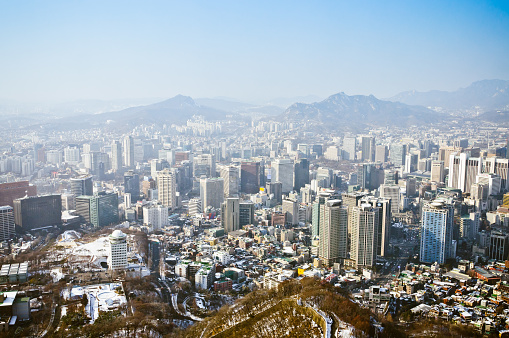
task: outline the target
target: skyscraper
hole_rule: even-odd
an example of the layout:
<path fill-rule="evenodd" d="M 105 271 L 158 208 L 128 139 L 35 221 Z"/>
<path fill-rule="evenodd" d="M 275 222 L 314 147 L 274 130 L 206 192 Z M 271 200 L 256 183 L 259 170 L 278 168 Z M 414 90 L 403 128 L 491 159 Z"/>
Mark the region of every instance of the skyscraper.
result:
<path fill-rule="evenodd" d="M 139 200 L 140 196 L 140 186 L 139 175 L 130 170 L 124 174 L 124 189 L 125 193 L 129 193 L 131 196 L 131 200 L 135 203 Z"/>
<path fill-rule="evenodd" d="M 294 178 L 293 179 L 294 173 L 293 161 L 290 159 L 277 159 L 272 162 L 272 166 L 271 181 L 282 182 L 282 192 L 287 193 L 293 190 Z"/>
<path fill-rule="evenodd" d="M 295 162 L 294 169 L 294 190 L 299 192 L 302 187 L 303 187 L 310 182 L 309 175 L 309 161 L 306 159 L 300 159 Z"/>
<path fill-rule="evenodd" d="M 108 263 L 108 268 L 111 270 L 123 270 L 127 268 L 127 236 L 120 230 L 116 230 L 108 237 L 110 244 L 109 248 Z"/>
<path fill-rule="evenodd" d="M 390 159 L 392 163 L 396 166 L 404 166 L 406 162 L 406 158 L 407 148 L 406 144 L 391 144 L 390 147 Z"/>
<path fill-rule="evenodd" d="M 436 161 L 432 161 L 431 168 L 431 181 L 433 182 L 442 183 L 440 182 L 445 182 L 445 177 L 444 162 L 442 161 L 434 160 Z"/>
<path fill-rule="evenodd" d="M 399 213 L 400 197 L 400 188 L 398 185 L 392 184 L 385 184 L 380 186 L 380 197 L 388 199 L 391 201 L 391 214 L 394 214 Z"/>
<path fill-rule="evenodd" d="M 343 140 L 343 148 L 345 157 L 344 159 L 352 161 L 356 159 L 357 137 L 345 137 Z"/>
<path fill-rule="evenodd" d="M 392 214 L 391 210 L 392 202 L 389 198 L 378 198 L 371 196 L 366 196 L 361 199 L 359 203 L 360 205 L 364 204 L 368 204 L 372 206 L 372 208 L 377 208 L 379 212 L 378 225 L 378 229 L 377 250 L 376 254 L 383 257 L 387 255 L 389 250 L 390 236 Z"/>
<path fill-rule="evenodd" d="M 258 193 L 261 185 L 261 162 L 241 162 L 241 171 L 240 175 L 241 179 L 241 192 L 248 194 L 254 194 Z"/>
<path fill-rule="evenodd" d="M 473 158 L 467 153 L 462 153 L 458 155 L 454 153 L 450 155 L 449 162 L 448 188 L 460 189 L 463 192 L 470 193 L 472 184 L 476 182 L 477 175 L 481 174 L 482 166 L 482 157 Z"/>
<path fill-rule="evenodd" d="M 198 177 L 205 176 L 211 178 L 216 176 L 216 165 L 214 156 L 210 154 L 201 154 L 193 157 L 193 171 L 194 177 Z"/>
<path fill-rule="evenodd" d="M 176 195 L 176 179 L 175 175 L 171 170 L 166 168 L 159 172 L 157 177 L 158 187 L 158 201 L 163 205 L 168 207 L 172 209 L 177 206 Z"/>
<path fill-rule="evenodd" d="M 200 197 L 202 202 L 202 206 L 204 210 L 209 206 L 215 208 L 220 208 L 224 200 L 224 182 L 223 178 L 210 178 L 202 177 L 200 180 Z"/>
<path fill-rule="evenodd" d="M 342 200 L 327 200 L 324 204 L 320 204 L 320 225 L 319 258 L 323 260 L 327 266 L 331 266 L 335 263 L 347 258 L 348 248 L 348 208 L 342 205 Z"/>
<path fill-rule="evenodd" d="M 437 199 L 427 203 L 422 207 L 421 228 L 420 261 L 427 263 L 435 263 L 444 264 L 451 255 L 452 251 L 453 223 L 454 211 L 453 206 L 442 199 Z"/>
<path fill-rule="evenodd" d="M 15 234 L 15 230 L 14 211 L 11 206 L 0 206 L 0 241 L 5 241 L 11 239 Z"/>
<path fill-rule="evenodd" d="M 84 221 L 91 224 L 95 227 L 100 227 L 105 226 L 119 222 L 118 199 L 118 194 L 114 192 L 106 193 L 108 192 L 102 192 L 89 196 L 80 196 L 76 197 L 76 214 L 82 217 Z"/>
<path fill-rule="evenodd" d="M 240 198 L 227 198 L 225 202 L 221 206 L 221 223 L 224 229 L 225 233 L 241 229 L 240 228 Z"/>
<path fill-rule="evenodd" d="M 375 158 L 375 162 L 379 162 L 383 163 L 387 162 L 387 152 L 388 154 L 387 146 L 383 145 L 377 145 L 376 148 Z"/>
<path fill-rule="evenodd" d="M 225 197 L 233 197 L 238 194 L 239 190 L 239 168 L 231 165 L 224 165 L 219 167 L 220 175 L 223 180 L 224 184 L 224 193 Z"/>
<path fill-rule="evenodd" d="M 380 214 L 380 209 L 372 206 L 371 204 L 363 203 L 361 205 L 352 208 L 352 214 L 351 218 L 352 222 L 352 232 L 351 241 L 350 256 L 356 263 L 356 267 L 370 267 L 375 266 L 378 246 Z"/>
<path fill-rule="evenodd" d="M 134 162 L 135 164 L 134 157 L 134 146 L 135 146 L 133 137 L 131 136 L 126 136 L 123 140 L 123 162 L 125 167 L 134 167 Z"/>
<path fill-rule="evenodd" d="M 111 145 L 111 166 L 113 171 L 119 171 L 122 167 L 123 160 L 122 159 L 122 144 L 118 141 L 113 141 Z"/>
<path fill-rule="evenodd" d="M 362 156 L 361 160 L 364 161 L 374 161 L 375 153 L 375 138 L 370 136 L 363 136 L 362 139 L 362 149 L 361 147 L 362 152 Z"/>
<path fill-rule="evenodd" d="M 88 175 L 84 176 L 82 176 L 75 178 L 71 178 L 70 181 L 70 185 L 71 193 L 76 196 L 86 195 L 89 196 L 93 195 L 93 187 L 92 176 Z"/>

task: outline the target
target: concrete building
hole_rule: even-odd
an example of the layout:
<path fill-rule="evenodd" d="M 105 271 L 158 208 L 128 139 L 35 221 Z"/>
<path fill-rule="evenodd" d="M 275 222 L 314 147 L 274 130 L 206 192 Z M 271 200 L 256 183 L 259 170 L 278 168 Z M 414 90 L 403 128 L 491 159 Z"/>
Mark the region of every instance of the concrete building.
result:
<path fill-rule="evenodd" d="M 223 178 L 210 178 L 202 177 L 200 180 L 200 196 L 202 203 L 203 210 L 210 206 L 213 208 L 220 208 L 224 200 L 224 182 Z"/>
<path fill-rule="evenodd" d="M 427 263 L 435 263 L 444 264 L 448 258 L 450 258 L 452 253 L 453 221 L 454 213 L 453 206 L 442 199 L 436 199 L 425 204 L 422 209 L 421 228 L 420 261 Z"/>
<path fill-rule="evenodd" d="M 123 162 L 122 145 L 120 142 L 116 140 L 112 142 L 111 147 L 111 166 L 113 171 L 116 172 L 120 170 L 121 170 Z"/>
<path fill-rule="evenodd" d="M 282 194 L 288 193 L 293 190 L 294 182 L 294 165 L 293 160 L 289 159 L 277 159 L 272 162 L 271 167 L 271 181 L 278 182 L 282 182 Z"/>
<path fill-rule="evenodd" d="M 430 178 L 432 182 L 443 183 L 445 183 L 445 173 L 444 162 L 442 161 L 432 161 L 431 168 L 431 178 Z"/>
<path fill-rule="evenodd" d="M 10 206 L 0 206 L 0 241 L 6 241 L 14 237 L 15 232 L 14 209 Z"/>
<path fill-rule="evenodd" d="M 140 198 L 140 184 L 139 175 L 130 170 L 124 174 L 124 191 L 125 193 L 129 193 L 131 196 L 131 201 L 134 202 L 138 201 Z"/>
<path fill-rule="evenodd" d="M 75 178 L 71 178 L 70 181 L 70 185 L 71 193 L 76 196 L 83 196 L 81 195 L 92 196 L 93 194 L 93 185 L 92 176 L 90 175 L 84 175 L 86 176 L 82 176 Z"/>
<path fill-rule="evenodd" d="M 62 208 L 61 197 L 60 195 L 46 195 L 44 196 L 25 197 L 14 200 L 14 210 L 15 224 L 21 227 L 25 230 L 30 230 L 43 227 L 61 225 L 61 212 Z"/>
<path fill-rule="evenodd" d="M 329 200 L 324 202 L 324 204 L 320 204 L 320 225 L 319 258 L 322 259 L 326 266 L 331 266 L 335 263 L 337 263 L 348 257 L 348 208 L 342 205 L 342 200 Z"/>
<path fill-rule="evenodd" d="M 310 182 L 309 171 L 309 161 L 306 159 L 300 159 L 295 162 L 294 167 L 294 176 L 293 174 L 294 179 L 293 188 L 294 190 L 299 192 L 302 187 L 303 187 Z"/>
<path fill-rule="evenodd" d="M 143 207 L 143 216 L 144 224 L 152 226 L 154 231 L 161 229 L 169 224 L 168 215 L 169 217 L 168 211 L 168 207 L 160 205 L 154 205 L 148 206 Z"/>
<path fill-rule="evenodd" d="M 396 166 L 404 166 L 406 162 L 406 158 L 407 148 L 406 144 L 399 144 L 395 143 L 397 144 L 391 144 L 390 147 L 390 159 L 392 163 Z"/>
<path fill-rule="evenodd" d="M 355 137 L 344 137 L 343 142 L 343 149 L 344 159 L 354 161 L 356 158 L 357 138 Z"/>
<path fill-rule="evenodd" d="M 5 183 L 0 184 L 0 205 L 4 206 L 8 205 L 12 207 L 14 206 L 14 200 L 20 198 L 27 196 L 27 197 L 36 196 L 37 194 L 37 189 L 35 185 L 29 184 L 29 181 L 21 181 L 17 182 Z"/>
<path fill-rule="evenodd" d="M 282 212 L 287 215 L 286 216 L 286 222 L 292 225 L 298 225 L 299 223 L 298 211 L 299 211 L 299 202 L 293 199 L 283 199 L 282 204 Z"/>
<path fill-rule="evenodd" d="M 375 157 L 375 162 L 378 162 L 383 163 L 387 162 L 388 156 L 388 151 L 387 146 L 383 145 L 378 145 L 376 146 Z"/>
<path fill-rule="evenodd" d="M 123 140 L 123 162 L 124 166 L 129 168 L 134 167 L 135 160 L 134 159 L 134 150 L 135 146 L 133 137 L 131 136 L 125 136 Z"/>
<path fill-rule="evenodd" d="M 361 147 L 362 145 L 361 152 L 362 156 L 361 159 L 362 161 L 366 161 L 370 162 L 374 161 L 375 157 L 375 138 L 370 136 L 362 136 Z"/>
<path fill-rule="evenodd" d="M 221 206 L 221 223 L 224 230 L 226 234 L 229 232 L 235 231 L 240 229 L 240 198 L 227 198 Z"/>
<path fill-rule="evenodd" d="M 176 187 L 177 186 L 175 174 L 169 169 L 164 169 L 158 173 L 157 179 L 158 185 L 158 202 L 165 206 L 170 207 L 168 208 L 172 209 L 176 208 L 177 204 Z"/>
<path fill-rule="evenodd" d="M 351 239 L 350 258 L 355 261 L 357 267 L 371 267 L 375 265 L 376 261 L 379 235 L 379 226 L 380 208 L 374 208 L 371 204 L 363 203 L 361 205 L 352 208 L 352 214 L 351 218 L 352 224 L 352 232 Z"/>
<path fill-rule="evenodd" d="M 120 230 L 114 230 L 112 234 L 110 234 L 108 238 L 110 243 L 109 247 L 108 264 L 108 268 L 113 271 L 124 270 L 127 268 L 127 236 Z"/>
<path fill-rule="evenodd" d="M 223 180 L 224 184 L 224 197 L 235 197 L 239 192 L 240 181 L 239 168 L 235 166 L 229 165 L 223 165 L 219 167 L 220 176 Z"/>

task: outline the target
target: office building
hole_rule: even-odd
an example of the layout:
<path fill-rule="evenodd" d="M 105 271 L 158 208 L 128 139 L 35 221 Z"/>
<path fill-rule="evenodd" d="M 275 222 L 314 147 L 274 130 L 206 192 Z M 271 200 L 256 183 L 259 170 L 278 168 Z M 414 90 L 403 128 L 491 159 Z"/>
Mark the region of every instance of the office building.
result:
<path fill-rule="evenodd" d="M 13 207 L 14 205 L 13 201 L 16 199 L 21 198 L 26 196 L 29 197 L 37 195 L 37 189 L 35 185 L 29 184 L 29 181 L 21 181 L 17 182 L 5 183 L 0 184 L 0 205 L 4 206 L 8 205 Z"/>
<path fill-rule="evenodd" d="M 391 209 L 392 205 L 392 201 L 387 198 L 378 198 L 371 196 L 365 196 L 359 201 L 359 205 L 363 205 L 369 204 L 374 209 L 378 209 L 379 216 L 378 219 L 378 227 L 377 231 L 378 235 L 377 244 L 376 254 L 383 257 L 387 256 L 389 252 L 392 213 Z"/>
<path fill-rule="evenodd" d="M 210 154 L 201 154 L 193 157 L 193 171 L 194 177 L 198 177 L 205 176 L 211 178 L 216 176 L 216 162 L 214 156 Z"/>
<path fill-rule="evenodd" d="M 193 198 L 189 200 L 188 205 L 188 212 L 190 216 L 193 216 L 202 212 L 202 203 L 200 198 Z"/>
<path fill-rule="evenodd" d="M 229 232 L 235 231 L 240 229 L 240 198 L 227 198 L 221 206 L 221 223 L 226 235 Z"/>
<path fill-rule="evenodd" d="M 312 205 L 312 234 L 313 238 L 320 235 L 320 223 L 321 207 L 327 200 L 330 196 L 330 194 L 326 193 L 320 193 L 316 196 L 315 200 Z"/>
<path fill-rule="evenodd" d="M 293 190 L 294 178 L 294 167 L 293 160 L 289 159 L 277 159 L 272 162 L 271 167 L 271 181 L 280 182 L 282 183 L 282 193 L 285 194 L 290 192 Z"/>
<path fill-rule="evenodd" d="M 61 225 L 61 212 L 62 208 L 61 197 L 60 195 L 46 195 L 44 196 L 37 196 L 21 198 L 14 200 L 14 210 L 15 224 L 23 228 L 23 230 L 31 230 L 44 227 Z"/>
<path fill-rule="evenodd" d="M 158 173 L 157 179 L 158 185 L 158 199 L 159 203 L 172 209 L 176 208 L 177 204 L 176 187 L 176 178 L 174 173 L 169 169 L 164 169 Z"/>
<path fill-rule="evenodd" d="M 445 162 L 436 160 L 437 161 L 432 161 L 431 168 L 431 176 L 430 178 L 432 182 L 443 183 L 445 182 L 445 170 L 444 163 Z"/>
<path fill-rule="evenodd" d="M 241 178 L 241 192 L 248 194 L 254 194 L 258 193 L 261 185 L 262 177 L 264 175 L 262 171 L 262 167 L 260 162 L 242 162 L 241 165 L 240 180 Z"/>
<path fill-rule="evenodd" d="M 404 166 L 406 162 L 406 158 L 407 148 L 406 144 L 391 144 L 390 147 L 390 159 L 392 163 L 396 166 Z"/>
<path fill-rule="evenodd" d="M 444 264 L 449 257 L 453 254 L 452 244 L 453 230 L 453 221 L 454 213 L 453 206 L 442 199 L 437 199 L 428 202 L 422 207 L 421 228 L 420 261 L 426 263 L 435 263 Z"/>
<path fill-rule="evenodd" d="M 309 161 L 306 159 L 300 159 L 295 162 L 294 169 L 294 178 L 293 189 L 298 192 L 300 192 L 300 189 L 310 182 L 309 171 Z"/>
<path fill-rule="evenodd" d="M 509 236 L 506 234 L 499 231 L 492 231 L 490 236 L 489 257 L 498 261 L 503 261 L 508 260 L 509 250 Z"/>
<path fill-rule="evenodd" d="M 383 163 L 387 162 L 388 151 L 387 146 L 383 145 L 378 145 L 376 146 L 375 157 L 375 162 L 378 162 Z"/>
<path fill-rule="evenodd" d="M 270 181 L 272 182 L 267 182 L 266 187 L 266 192 L 268 196 L 273 195 L 273 198 L 276 200 L 277 204 L 282 204 L 282 183 L 280 182 Z"/>
<path fill-rule="evenodd" d="M 298 211 L 299 211 L 299 202 L 293 199 L 283 199 L 282 204 L 282 210 L 283 214 L 286 214 L 286 222 L 289 224 L 294 225 L 298 225 L 299 223 Z"/>
<path fill-rule="evenodd" d="M 108 267 L 109 269 L 115 271 L 121 270 L 125 270 L 128 266 L 127 261 L 127 235 L 120 230 L 114 230 L 112 234 L 108 237 L 110 245 L 109 244 Z"/>
<path fill-rule="evenodd" d="M 361 151 L 361 160 L 370 162 L 374 161 L 375 157 L 375 138 L 370 136 L 363 136 L 361 146 L 362 146 Z"/>
<path fill-rule="evenodd" d="M 83 221 L 92 225 L 95 227 L 101 227 L 117 223 L 119 222 L 118 199 L 118 194 L 114 192 L 100 192 L 91 196 L 80 196 L 76 197 L 76 214 L 82 217 Z"/>
<path fill-rule="evenodd" d="M 223 178 L 210 178 L 202 177 L 200 180 L 200 197 L 202 202 L 202 206 L 204 210 L 209 207 L 216 208 L 220 208 L 224 200 L 224 182 Z"/>
<path fill-rule="evenodd" d="M 122 144 L 118 141 L 113 141 L 111 145 L 111 167 L 114 172 L 120 171 L 123 165 L 123 161 Z"/>
<path fill-rule="evenodd" d="M 6 241 L 14 237 L 15 233 L 14 208 L 10 206 L 0 206 L 0 241 Z"/>
<path fill-rule="evenodd" d="M 485 173 L 483 173 L 476 176 L 476 183 L 484 185 L 488 187 L 488 195 L 498 195 L 501 191 L 502 181 L 500 176 L 495 174 Z"/>
<path fill-rule="evenodd" d="M 395 214 L 399 213 L 400 199 L 400 187 L 397 185 L 393 185 L 385 184 L 380 186 L 380 197 L 390 200 L 391 208 L 391 214 Z"/>
<path fill-rule="evenodd" d="M 224 193 L 225 197 L 233 197 L 238 195 L 239 191 L 240 179 L 238 167 L 230 165 L 223 165 L 219 167 L 220 176 L 223 180 L 224 188 Z"/>
<path fill-rule="evenodd" d="M 255 208 L 254 204 L 250 201 L 239 202 L 239 223 L 240 227 L 251 224 L 254 224 L 255 220 Z"/>
<path fill-rule="evenodd" d="M 458 189 L 465 193 L 470 193 L 471 185 L 476 182 L 476 177 L 481 174 L 482 166 L 482 158 L 480 157 L 476 158 L 470 157 L 468 153 L 461 153 L 458 155 L 454 153 L 450 155 L 449 167 L 448 186 L 449 188 Z"/>
<path fill-rule="evenodd" d="M 343 149 L 344 159 L 354 161 L 356 158 L 357 138 L 355 137 L 344 137 L 343 142 Z"/>
<path fill-rule="evenodd" d="M 501 182 L 501 191 L 509 191 L 508 169 L 509 171 L 509 159 L 505 159 L 497 157 L 490 157 L 485 159 L 484 164 L 485 167 L 484 172 L 486 173 L 495 174 L 500 176 Z"/>
<path fill-rule="evenodd" d="M 70 189 L 72 194 L 76 196 L 79 196 L 84 195 L 89 196 L 93 195 L 93 187 L 92 176 L 88 175 L 84 176 L 82 176 L 75 178 L 71 178 L 70 181 Z"/>
<path fill-rule="evenodd" d="M 331 266 L 335 263 L 337 263 L 348 257 L 348 208 L 342 205 L 342 200 L 329 200 L 319 205 L 320 209 L 320 228 L 319 253 L 319 257 L 324 262 L 326 266 Z"/>
<path fill-rule="evenodd" d="M 133 171 L 129 171 L 124 174 L 124 191 L 127 195 L 127 193 L 131 195 L 131 201 L 134 203 L 140 199 L 140 186 L 139 175 L 133 172 Z"/>
<path fill-rule="evenodd" d="M 384 169 L 378 168 L 375 164 L 371 163 L 365 163 L 357 165 L 357 184 L 363 189 L 371 190 L 378 189 L 380 185 L 384 182 Z"/>
<path fill-rule="evenodd" d="M 399 175 L 398 171 L 394 170 L 386 169 L 384 171 L 384 184 L 387 185 L 397 185 L 399 181 Z"/>

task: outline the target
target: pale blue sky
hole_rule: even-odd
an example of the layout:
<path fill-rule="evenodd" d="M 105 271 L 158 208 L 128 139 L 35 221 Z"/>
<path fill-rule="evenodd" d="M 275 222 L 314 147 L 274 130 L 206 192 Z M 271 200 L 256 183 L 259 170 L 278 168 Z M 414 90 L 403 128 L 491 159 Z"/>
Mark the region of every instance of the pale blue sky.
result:
<path fill-rule="evenodd" d="M 509 1 L 463 1 L 147 1 L 2 1 L 0 7 L 0 99 L 53 100 L 171 97 L 178 94 L 200 97 L 226 96 L 246 100 L 256 100 L 312 94 L 324 97 L 342 91 L 350 95 L 361 94 L 388 97 L 405 90 L 454 90 L 481 79 L 509 79 Z"/>

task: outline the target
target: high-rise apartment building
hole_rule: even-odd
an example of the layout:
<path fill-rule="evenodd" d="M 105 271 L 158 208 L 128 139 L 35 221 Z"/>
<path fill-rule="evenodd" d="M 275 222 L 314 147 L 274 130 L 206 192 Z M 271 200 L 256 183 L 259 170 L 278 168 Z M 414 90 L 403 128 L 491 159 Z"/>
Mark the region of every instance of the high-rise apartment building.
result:
<path fill-rule="evenodd" d="M 157 177 L 158 187 L 158 201 L 163 205 L 173 209 L 177 206 L 176 187 L 177 184 L 175 174 L 169 169 L 164 169 L 159 172 Z"/>
<path fill-rule="evenodd" d="M 15 233 L 15 229 L 14 212 L 13 208 L 10 206 L 0 206 L 0 241 L 6 241 L 14 237 Z"/>
<path fill-rule="evenodd" d="M 331 266 L 335 263 L 339 262 L 347 257 L 348 251 L 348 208 L 342 205 L 342 200 L 329 200 L 324 202 L 324 204 L 319 204 L 320 210 L 320 225 L 319 258 L 322 259 L 327 266 Z"/>
<path fill-rule="evenodd" d="M 225 232 L 226 233 L 238 230 L 240 229 L 240 198 L 227 198 L 221 206 L 221 223 Z"/>
<path fill-rule="evenodd" d="M 360 205 L 352 208 L 352 213 L 351 217 L 352 225 L 352 229 L 350 255 L 351 259 L 355 260 L 357 267 L 373 267 L 376 263 L 377 251 L 378 247 L 380 214 L 380 208 L 373 207 L 371 204 L 365 203 L 361 203 Z"/>
<path fill-rule="evenodd" d="M 444 264 L 447 259 L 451 257 L 452 253 L 453 221 L 454 213 L 453 206 L 442 199 L 436 199 L 427 203 L 422 207 L 420 257 L 421 262 L 430 263 L 435 263 Z"/>
<path fill-rule="evenodd" d="M 135 160 L 134 159 L 134 151 L 135 145 L 134 140 L 132 136 L 125 136 L 123 140 L 123 163 L 125 167 L 134 167 Z"/>
<path fill-rule="evenodd" d="M 75 146 L 69 146 L 65 148 L 64 149 L 64 160 L 66 163 L 73 164 L 75 165 L 79 163 L 81 159 L 79 147 Z"/>
<path fill-rule="evenodd" d="M 143 207 L 143 224 L 152 226 L 153 230 L 158 230 L 168 225 L 169 223 L 168 217 L 169 215 L 168 211 L 168 207 L 161 205 L 154 205 L 148 206 Z"/>
<path fill-rule="evenodd" d="M 117 171 L 121 170 L 123 162 L 122 145 L 120 142 L 116 140 L 112 142 L 111 147 L 111 164 L 112 170 L 116 172 Z"/>
<path fill-rule="evenodd" d="M 202 203 L 203 210 L 210 206 L 213 208 L 220 208 L 224 200 L 224 182 L 223 178 L 206 178 L 204 177 L 200 179 L 200 196 Z"/>

